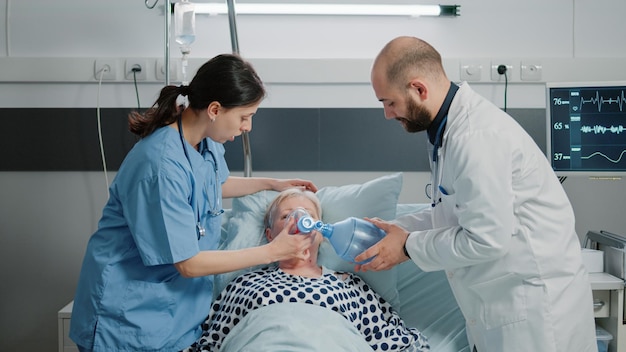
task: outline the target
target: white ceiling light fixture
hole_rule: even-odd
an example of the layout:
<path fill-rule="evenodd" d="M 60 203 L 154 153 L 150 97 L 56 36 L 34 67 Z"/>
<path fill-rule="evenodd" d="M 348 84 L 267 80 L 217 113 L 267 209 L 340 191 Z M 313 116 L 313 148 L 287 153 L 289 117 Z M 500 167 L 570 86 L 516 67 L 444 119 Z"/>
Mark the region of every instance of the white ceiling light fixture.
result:
<path fill-rule="evenodd" d="M 235 8 L 237 15 L 329 15 L 352 16 L 405 16 L 409 17 L 430 16 L 460 16 L 460 5 L 391 5 L 373 4 L 369 5 L 361 4 L 306 4 L 294 3 L 290 4 L 278 3 L 236 3 Z M 228 9 L 226 3 L 196 3 L 196 14 L 200 14 L 219 15 L 228 14 Z"/>

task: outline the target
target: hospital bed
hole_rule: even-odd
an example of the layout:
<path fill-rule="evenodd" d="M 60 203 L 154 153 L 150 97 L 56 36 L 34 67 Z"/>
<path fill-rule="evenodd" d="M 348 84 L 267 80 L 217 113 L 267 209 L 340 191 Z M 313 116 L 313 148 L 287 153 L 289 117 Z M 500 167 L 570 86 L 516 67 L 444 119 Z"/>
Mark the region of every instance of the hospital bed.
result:
<path fill-rule="evenodd" d="M 443 271 L 423 272 L 410 260 L 388 271 L 357 273 L 376 291 L 396 308 L 407 325 L 417 328 L 427 336 L 433 351 L 448 352 L 470 352 L 465 332 L 465 323 Z M 290 350 L 329 350 L 340 348 L 333 343 L 358 345 L 358 337 L 346 327 L 341 327 L 346 321 L 325 315 L 318 310 L 308 311 L 312 308 L 283 304 L 275 304 L 276 309 L 258 309 L 256 314 L 251 313 L 228 335 L 223 346 L 231 346 L 231 350 L 242 350 L 261 344 L 268 346 L 274 344 L 291 345 Z M 378 217 L 387 221 L 404 214 L 420 210 L 429 204 L 397 204 L 402 185 L 402 172 L 376 178 L 360 184 L 326 187 L 319 190 L 317 194 L 322 204 L 322 221 L 332 223 L 350 216 L 363 217 Z M 234 199 L 231 208 L 224 211 L 220 249 L 236 249 L 265 244 L 262 219 L 266 208 L 278 192 L 263 191 L 252 195 Z M 325 240 L 320 248 L 319 263 L 336 271 L 353 271 L 353 265 L 340 259 Z M 216 296 L 232 279 L 246 271 L 256 269 L 249 269 L 216 276 L 214 291 Z M 293 336 L 291 340 L 285 341 L 286 336 Z M 312 344 L 305 347 L 301 343 Z"/>

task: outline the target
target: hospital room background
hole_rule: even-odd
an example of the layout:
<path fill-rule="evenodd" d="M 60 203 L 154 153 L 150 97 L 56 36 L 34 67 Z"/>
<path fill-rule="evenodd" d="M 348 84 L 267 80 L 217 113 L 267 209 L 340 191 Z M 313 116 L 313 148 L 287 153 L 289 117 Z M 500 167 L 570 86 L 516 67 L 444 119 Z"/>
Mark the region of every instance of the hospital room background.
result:
<path fill-rule="evenodd" d="M 423 189 L 429 178 L 423 134 L 410 135 L 398 124 L 384 120 L 383 111 L 368 82 L 372 60 L 386 42 L 399 35 L 417 36 L 431 42 L 441 53 L 451 81 L 467 80 L 480 93 L 514 116 L 545 151 L 546 144 L 546 82 L 589 81 L 626 81 L 625 2 L 621 0 L 434 1 L 372 0 L 341 0 L 349 4 L 435 4 L 460 5 L 460 17 L 339 16 L 237 16 L 238 51 L 253 63 L 270 91 L 255 118 L 250 138 L 252 149 L 252 176 L 296 177 L 312 179 L 319 187 L 360 183 L 394 172 L 403 172 L 402 203 L 428 203 Z M 95 228 L 107 196 L 106 182 L 111 182 L 119 163 L 135 141 L 126 128 L 126 114 L 131 110 L 151 106 L 164 82 L 165 42 L 164 0 L 160 0 L 154 9 L 148 9 L 144 0 L 0 0 L 0 293 L 0 351 L 57 351 L 57 312 L 72 300 L 86 243 Z M 571 176 L 562 183 L 575 209 L 578 234 L 582 240 L 589 229 L 626 234 L 626 179 L 603 180 Z M 189 78 L 200 64 L 216 54 L 233 51 L 227 15 L 196 16 L 196 37 L 189 56 Z M 233 175 L 244 175 L 241 137 L 225 145 Z M 170 39 L 171 84 L 181 84 L 181 53 L 177 44 Z M 105 63 L 113 69 L 112 76 L 98 77 L 94 66 Z M 492 65 L 508 65 L 508 76 L 492 75 Z M 139 75 L 127 69 L 135 64 L 142 66 Z M 337 2 L 330 0 L 292 0 L 288 2 Z M 107 168 L 104 173 L 102 150 Z"/>

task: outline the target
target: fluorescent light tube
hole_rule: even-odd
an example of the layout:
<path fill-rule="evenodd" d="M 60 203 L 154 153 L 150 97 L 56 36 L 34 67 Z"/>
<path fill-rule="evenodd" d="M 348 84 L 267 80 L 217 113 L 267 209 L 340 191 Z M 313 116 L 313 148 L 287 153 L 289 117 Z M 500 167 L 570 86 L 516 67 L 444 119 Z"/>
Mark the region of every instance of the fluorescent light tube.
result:
<path fill-rule="evenodd" d="M 377 4 L 373 5 L 353 4 L 303 4 L 295 3 L 289 4 L 267 3 L 235 3 L 235 12 L 239 15 L 331 15 L 354 16 L 407 16 L 411 17 L 426 16 L 459 16 L 459 5 L 387 5 Z M 195 3 L 195 10 L 196 14 L 208 14 L 213 15 L 228 14 L 228 9 L 226 3 Z"/>

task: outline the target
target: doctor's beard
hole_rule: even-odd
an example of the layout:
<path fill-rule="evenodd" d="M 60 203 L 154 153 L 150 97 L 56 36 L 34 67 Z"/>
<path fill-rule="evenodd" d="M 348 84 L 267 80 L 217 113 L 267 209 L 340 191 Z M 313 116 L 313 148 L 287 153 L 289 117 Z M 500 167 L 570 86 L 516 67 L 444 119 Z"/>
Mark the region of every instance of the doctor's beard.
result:
<path fill-rule="evenodd" d="M 417 104 L 414 100 L 409 98 L 406 105 L 407 117 L 395 117 L 404 127 L 407 132 L 411 133 L 415 133 L 420 132 L 426 130 L 431 123 L 432 122 L 432 118 L 428 110 L 423 106 Z"/>

